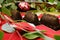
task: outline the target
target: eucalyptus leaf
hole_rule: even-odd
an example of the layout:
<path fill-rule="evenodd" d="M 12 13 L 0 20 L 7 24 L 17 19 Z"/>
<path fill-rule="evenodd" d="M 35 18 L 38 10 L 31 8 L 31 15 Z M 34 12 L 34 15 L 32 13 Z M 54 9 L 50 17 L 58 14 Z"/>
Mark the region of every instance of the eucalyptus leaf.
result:
<path fill-rule="evenodd" d="M 45 40 L 53 40 L 53 38 L 51 38 L 45 35 L 41 32 L 37 30 L 34 32 L 24 33 L 26 34 L 22 35 L 28 39 L 34 39 L 38 37 L 40 37 L 44 39 Z"/>
<path fill-rule="evenodd" d="M 59 3 L 58 1 L 57 6 L 57 7 L 55 8 L 60 9 L 60 1 Z"/>
<path fill-rule="evenodd" d="M 52 3 L 56 0 L 47 0 Z"/>
<path fill-rule="evenodd" d="M 5 7 L 2 7 L 2 12 L 10 16 L 11 16 L 10 10 Z"/>
<path fill-rule="evenodd" d="M 0 0 L 0 4 L 3 3 L 4 0 Z"/>
<path fill-rule="evenodd" d="M 15 0 L 6 0 L 7 3 L 10 3 L 14 1 Z"/>
<path fill-rule="evenodd" d="M 15 10 L 17 9 L 17 6 L 13 3 L 12 2 L 11 8 Z"/>
<path fill-rule="evenodd" d="M 56 40 L 60 40 L 60 36 L 59 35 L 55 35 L 54 37 Z"/>
<path fill-rule="evenodd" d="M 3 6 L 7 7 L 12 5 L 12 3 L 7 3 L 9 4 L 4 4 Z"/>
<path fill-rule="evenodd" d="M 45 10 L 49 12 L 50 12 L 50 8 L 45 7 Z"/>
<path fill-rule="evenodd" d="M 56 10 L 53 6 L 51 9 L 50 7 L 50 12 L 52 12 L 56 11 Z"/>
<path fill-rule="evenodd" d="M 0 40 L 2 40 L 4 35 L 4 31 L 3 33 L 0 29 Z"/>
<path fill-rule="evenodd" d="M 34 39 L 38 37 L 40 37 L 35 33 L 27 33 L 23 35 L 25 36 L 23 37 L 26 37 L 28 39 Z"/>
<path fill-rule="evenodd" d="M 39 33 L 36 31 L 34 32 L 24 33 L 26 34 L 22 35 L 28 39 L 34 39 L 38 37 L 42 37 L 43 39 L 43 36 Z"/>

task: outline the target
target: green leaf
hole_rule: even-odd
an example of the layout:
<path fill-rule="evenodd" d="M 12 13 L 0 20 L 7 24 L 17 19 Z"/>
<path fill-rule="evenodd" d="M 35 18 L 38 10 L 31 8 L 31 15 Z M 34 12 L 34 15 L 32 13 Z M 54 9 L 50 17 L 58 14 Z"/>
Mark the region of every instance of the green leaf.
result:
<path fill-rule="evenodd" d="M 11 8 L 14 10 L 18 9 L 17 8 L 17 6 L 13 3 L 12 2 Z"/>
<path fill-rule="evenodd" d="M 34 39 L 38 37 L 44 37 L 38 32 L 37 31 L 33 32 L 25 33 L 26 34 L 22 35 L 28 39 Z"/>
<path fill-rule="evenodd" d="M 26 34 L 22 35 L 28 39 L 36 39 L 34 38 L 40 37 L 44 39 L 45 40 L 53 40 L 53 39 L 45 35 L 41 32 L 40 31 L 36 31 L 34 32 L 24 33 Z"/>
<path fill-rule="evenodd" d="M 40 36 L 37 35 L 37 33 L 33 32 L 29 33 L 23 34 L 25 35 L 23 36 L 29 39 L 34 39 Z"/>
<path fill-rule="evenodd" d="M 59 35 L 55 35 L 54 37 L 56 40 L 60 40 L 60 36 Z"/>
<path fill-rule="evenodd" d="M 3 3 L 4 0 L 0 0 L 0 4 Z"/>
<path fill-rule="evenodd" d="M 6 7 L 13 5 L 12 4 L 12 3 L 8 3 L 6 4 L 2 5 Z"/>
<path fill-rule="evenodd" d="M 47 1 L 53 3 L 55 0 L 49 0 Z"/>
<path fill-rule="evenodd" d="M 10 10 L 5 7 L 2 7 L 2 12 L 10 16 L 11 16 Z"/>
<path fill-rule="evenodd" d="M 59 9 L 60 9 L 60 2 L 58 2 L 56 8 Z"/>
<path fill-rule="evenodd" d="M 0 40 L 2 40 L 3 36 L 4 36 L 4 32 L 0 31 Z"/>
<path fill-rule="evenodd" d="M 50 8 L 45 7 L 45 10 L 49 12 L 50 12 Z"/>
<path fill-rule="evenodd" d="M 1 3 L 0 5 L 0 9 L 2 7 Z"/>
<path fill-rule="evenodd" d="M 14 1 L 15 0 L 6 0 L 7 3 L 10 3 Z"/>
<path fill-rule="evenodd" d="M 35 8 L 36 6 L 36 4 L 35 3 L 31 3 L 31 8 Z"/>
<path fill-rule="evenodd" d="M 50 12 L 52 12 L 56 11 L 56 10 L 53 6 L 51 9 L 50 7 Z"/>

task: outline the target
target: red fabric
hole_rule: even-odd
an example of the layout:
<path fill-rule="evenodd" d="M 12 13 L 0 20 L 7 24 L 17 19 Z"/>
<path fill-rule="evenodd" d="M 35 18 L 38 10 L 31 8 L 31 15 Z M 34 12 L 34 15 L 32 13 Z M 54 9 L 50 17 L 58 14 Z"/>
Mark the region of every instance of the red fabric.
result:
<path fill-rule="evenodd" d="M 46 35 L 53 38 L 54 34 L 60 35 L 60 29 L 59 31 L 55 31 L 43 25 L 35 26 L 38 28 L 36 29 L 42 30 L 46 30 L 45 35 Z M 3 40 L 20 40 L 21 38 L 18 36 L 17 32 L 15 32 L 11 34 L 4 32 L 4 36 Z M 39 39 L 40 38 L 36 39 L 39 40 Z M 24 39 L 22 39 L 22 40 L 26 40 Z M 40 40 L 42 40 L 41 38 Z M 23 22 L 22 23 L 23 25 Z M 26 24 L 25 23 L 25 25 L 26 25 Z"/>
<path fill-rule="evenodd" d="M 21 39 L 16 32 L 15 32 L 11 34 L 5 33 L 4 32 L 4 36 L 3 40 L 20 40 Z"/>

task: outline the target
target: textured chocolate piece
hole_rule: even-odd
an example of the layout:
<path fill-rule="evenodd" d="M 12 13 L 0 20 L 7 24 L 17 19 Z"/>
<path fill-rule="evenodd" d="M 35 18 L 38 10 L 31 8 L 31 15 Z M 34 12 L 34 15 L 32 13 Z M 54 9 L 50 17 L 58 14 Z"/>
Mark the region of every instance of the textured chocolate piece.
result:
<path fill-rule="evenodd" d="M 24 20 L 27 20 L 25 21 L 35 24 L 36 25 L 40 24 L 38 23 L 39 21 L 37 15 L 32 12 L 28 11 L 30 12 L 27 12 L 24 18 Z"/>
<path fill-rule="evenodd" d="M 59 25 L 59 20 L 56 16 L 48 14 L 44 14 L 41 19 L 40 21 L 42 25 L 43 24 L 55 30 L 58 30 L 60 28 Z"/>

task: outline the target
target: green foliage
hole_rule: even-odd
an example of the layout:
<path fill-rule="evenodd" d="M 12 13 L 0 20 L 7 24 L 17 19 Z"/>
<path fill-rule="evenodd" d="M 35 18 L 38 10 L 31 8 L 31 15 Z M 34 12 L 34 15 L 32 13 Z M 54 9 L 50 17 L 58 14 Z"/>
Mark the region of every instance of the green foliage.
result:
<path fill-rule="evenodd" d="M 24 36 L 29 39 L 34 39 L 38 37 L 42 37 L 43 39 L 43 34 L 42 36 L 39 32 L 35 31 L 36 32 L 30 32 L 23 35 Z"/>
<path fill-rule="evenodd" d="M 56 11 L 56 10 L 53 6 L 51 9 L 50 7 L 50 12 L 52 12 Z"/>
<path fill-rule="evenodd" d="M 0 40 L 2 40 L 4 35 L 4 32 L 0 31 Z"/>
<path fill-rule="evenodd" d="M 45 10 L 49 12 L 50 12 L 50 8 L 45 7 Z"/>
<path fill-rule="evenodd" d="M 17 6 L 13 3 L 12 2 L 11 9 L 16 10 L 17 8 Z"/>
<path fill-rule="evenodd" d="M 6 0 L 7 4 L 8 3 L 14 2 L 14 0 Z"/>
<path fill-rule="evenodd" d="M 36 4 L 35 3 L 31 3 L 31 7 L 34 8 L 36 7 Z"/>
<path fill-rule="evenodd" d="M 25 37 L 28 39 L 34 39 L 38 37 L 43 38 L 45 40 L 53 40 L 53 39 L 49 37 L 44 35 L 41 31 L 37 31 L 33 32 L 30 32 L 23 35 Z"/>
<path fill-rule="evenodd" d="M 0 4 L 3 3 L 4 0 L 0 0 Z"/>
<path fill-rule="evenodd" d="M 56 0 L 47 0 L 52 3 Z"/>
<path fill-rule="evenodd" d="M 60 1 L 59 3 L 58 1 L 57 6 L 57 7 L 55 8 L 60 9 Z"/>
<path fill-rule="evenodd" d="M 56 40 L 60 40 L 60 36 L 59 35 L 55 35 L 54 37 Z"/>
<path fill-rule="evenodd" d="M 11 3 L 17 1 L 15 0 L 5 0 L 6 3 Z"/>
<path fill-rule="evenodd" d="M 17 7 L 14 2 L 16 1 L 14 0 L 3 0 L 5 1 L 1 0 L 0 2 L 2 6 L 0 9 L 0 11 L 10 16 L 11 16 L 11 12 L 12 10 L 16 10 L 17 8 Z"/>
<path fill-rule="evenodd" d="M 11 16 L 10 10 L 5 7 L 2 7 L 2 12 L 10 16 Z"/>

